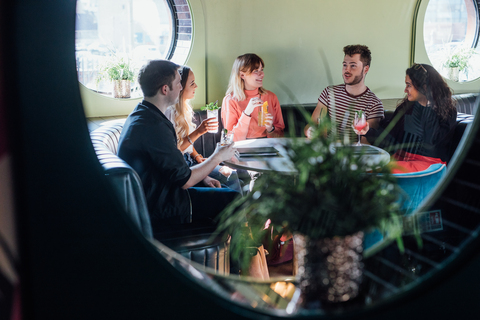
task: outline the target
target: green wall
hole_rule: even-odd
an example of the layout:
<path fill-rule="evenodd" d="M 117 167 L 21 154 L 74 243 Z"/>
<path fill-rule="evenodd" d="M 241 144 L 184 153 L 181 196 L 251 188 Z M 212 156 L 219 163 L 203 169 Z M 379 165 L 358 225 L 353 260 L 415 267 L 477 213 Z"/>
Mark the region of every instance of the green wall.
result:
<path fill-rule="evenodd" d="M 411 27 L 414 8 L 416 0 L 395 1 L 391 0 L 304 0 L 300 1 L 282 0 L 205 0 L 205 13 L 207 76 L 207 97 L 209 101 L 223 98 L 234 59 L 241 54 L 249 52 L 258 53 L 266 62 L 264 86 L 278 95 L 280 103 L 315 103 L 322 89 L 328 85 L 342 82 L 341 69 L 343 58 L 343 45 L 359 43 L 368 45 L 372 52 L 372 65 L 366 81 L 367 85 L 381 98 L 395 98 L 403 96 L 404 71 L 409 64 Z"/>
<path fill-rule="evenodd" d="M 416 0 L 250 0 L 189 0 L 194 19 L 194 39 L 191 53 L 186 63 L 194 70 L 199 87 L 196 91 L 196 97 L 192 102 L 196 109 L 209 101 L 222 100 L 226 90 L 233 61 L 239 55 L 249 52 L 257 53 L 266 63 L 264 86 L 275 93 L 282 104 L 301 103 L 315 103 L 321 91 L 328 85 L 342 83 L 341 68 L 343 57 L 342 46 L 358 43 L 368 45 L 372 52 L 372 65 L 366 80 L 367 85 L 382 99 L 402 98 L 403 94 L 405 69 L 410 65 L 412 24 Z M 124 101 L 100 96 L 80 86 L 87 117 L 115 115 L 127 115 L 141 99 Z M 428 62 L 428 58 L 422 56 L 423 44 L 417 41 L 416 62 Z M 455 87 L 456 93 L 476 90 L 467 85 L 460 88 Z M 429 2 L 424 0 L 421 9 Z"/>

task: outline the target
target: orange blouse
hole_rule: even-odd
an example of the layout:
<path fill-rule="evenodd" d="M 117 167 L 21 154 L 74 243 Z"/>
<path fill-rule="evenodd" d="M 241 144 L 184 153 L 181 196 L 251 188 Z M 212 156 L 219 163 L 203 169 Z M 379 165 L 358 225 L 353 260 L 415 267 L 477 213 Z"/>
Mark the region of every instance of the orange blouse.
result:
<path fill-rule="evenodd" d="M 257 89 L 253 90 L 245 90 L 246 99 L 242 101 L 238 101 L 230 95 L 225 96 L 222 103 L 221 113 L 221 117 L 224 127 L 230 131 L 234 131 L 234 141 L 239 141 L 247 139 L 266 137 L 283 137 L 283 134 L 285 126 L 279 102 L 277 97 L 273 92 L 268 91 L 260 96 Z M 268 101 L 268 112 L 273 115 L 273 124 L 275 128 L 272 133 L 267 133 L 265 127 L 258 127 L 258 117 L 259 107 L 255 108 L 250 117 L 245 115 L 243 112 L 246 108 L 250 100 L 255 97 L 259 97 L 263 101 Z"/>

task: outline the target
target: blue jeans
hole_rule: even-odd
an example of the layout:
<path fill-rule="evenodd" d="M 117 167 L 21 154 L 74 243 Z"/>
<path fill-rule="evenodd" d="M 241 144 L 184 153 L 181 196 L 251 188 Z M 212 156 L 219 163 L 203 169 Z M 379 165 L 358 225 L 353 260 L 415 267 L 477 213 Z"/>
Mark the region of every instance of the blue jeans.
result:
<path fill-rule="evenodd" d="M 219 169 L 222 167 L 217 165 L 213 171 L 209 174 L 209 178 L 210 177 L 217 180 L 223 185 L 238 192 L 243 195 L 242 187 L 240 182 L 239 177 L 236 171 L 233 171 L 231 175 L 228 178 L 219 172 Z M 186 153 L 185 152 L 184 157 L 186 162 L 189 167 L 191 167 L 197 164 L 197 162 L 191 158 L 190 154 Z"/>

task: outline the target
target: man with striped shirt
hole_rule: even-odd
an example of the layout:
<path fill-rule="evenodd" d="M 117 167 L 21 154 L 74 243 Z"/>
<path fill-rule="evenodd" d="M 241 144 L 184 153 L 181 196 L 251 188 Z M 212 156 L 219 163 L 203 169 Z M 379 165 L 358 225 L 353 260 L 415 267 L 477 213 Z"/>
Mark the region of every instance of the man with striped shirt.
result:
<path fill-rule="evenodd" d="M 342 75 L 344 80 L 344 84 L 331 86 L 325 88 L 318 99 L 317 105 L 312 115 L 312 121 L 318 123 L 324 116 L 328 115 L 334 124 L 333 130 L 336 130 L 340 138 L 344 139 L 346 134 L 352 143 L 356 139 L 356 135 L 352 127 L 355 111 L 364 111 L 369 126 L 373 128 L 377 128 L 381 119 L 384 117 L 384 110 L 382 102 L 376 96 L 364 83 L 366 75 L 369 71 L 371 60 L 371 53 L 367 46 L 361 45 L 350 45 L 343 48 L 345 54 L 343 64 Z M 308 124 L 305 128 L 305 133 L 307 137 L 311 136 L 311 129 Z M 362 143 L 367 143 L 364 137 L 362 137 Z"/>

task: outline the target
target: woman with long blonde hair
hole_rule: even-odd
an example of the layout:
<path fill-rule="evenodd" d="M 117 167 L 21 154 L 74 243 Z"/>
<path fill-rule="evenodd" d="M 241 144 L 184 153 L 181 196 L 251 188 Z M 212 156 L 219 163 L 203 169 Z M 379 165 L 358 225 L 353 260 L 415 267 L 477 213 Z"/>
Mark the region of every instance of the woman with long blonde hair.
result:
<path fill-rule="evenodd" d="M 187 65 L 180 69 L 182 89 L 179 96 L 179 100 L 177 104 L 168 108 L 165 115 L 173 123 L 177 137 L 177 144 L 179 149 L 185 156 L 187 162 L 190 166 L 196 163 L 201 163 L 205 160 L 202 155 L 197 152 L 194 147 L 193 144 L 200 136 L 208 132 L 209 129 L 214 129 L 218 127 L 218 122 L 212 120 L 206 119 L 197 127 L 193 121 L 193 110 L 188 101 L 195 97 L 195 90 L 198 86 L 195 81 L 195 77 L 193 72 Z"/>
<path fill-rule="evenodd" d="M 206 119 L 197 127 L 193 121 L 194 112 L 189 102 L 195 95 L 195 90 L 198 86 L 195 81 L 195 76 L 192 70 L 188 66 L 184 66 L 180 69 L 182 89 L 179 95 L 179 100 L 177 104 L 169 107 L 166 111 L 165 115 L 172 123 L 176 131 L 178 149 L 182 152 L 188 165 L 191 166 L 204 162 L 205 158 L 195 150 L 193 143 L 201 136 L 209 131 L 218 128 L 218 121 L 215 119 Z M 223 184 L 242 193 L 239 180 L 236 172 L 225 166 L 217 166 L 209 176 L 220 181 Z"/>
<path fill-rule="evenodd" d="M 234 141 L 256 138 L 273 137 L 282 137 L 285 127 L 279 101 L 277 97 L 274 93 L 263 88 L 264 68 L 264 62 L 258 55 L 249 53 L 237 57 L 233 65 L 228 88 L 222 104 L 221 117 L 225 128 L 230 131 L 234 131 Z M 268 102 L 268 111 L 265 116 L 265 126 L 259 125 L 259 109 L 265 102 Z"/>

